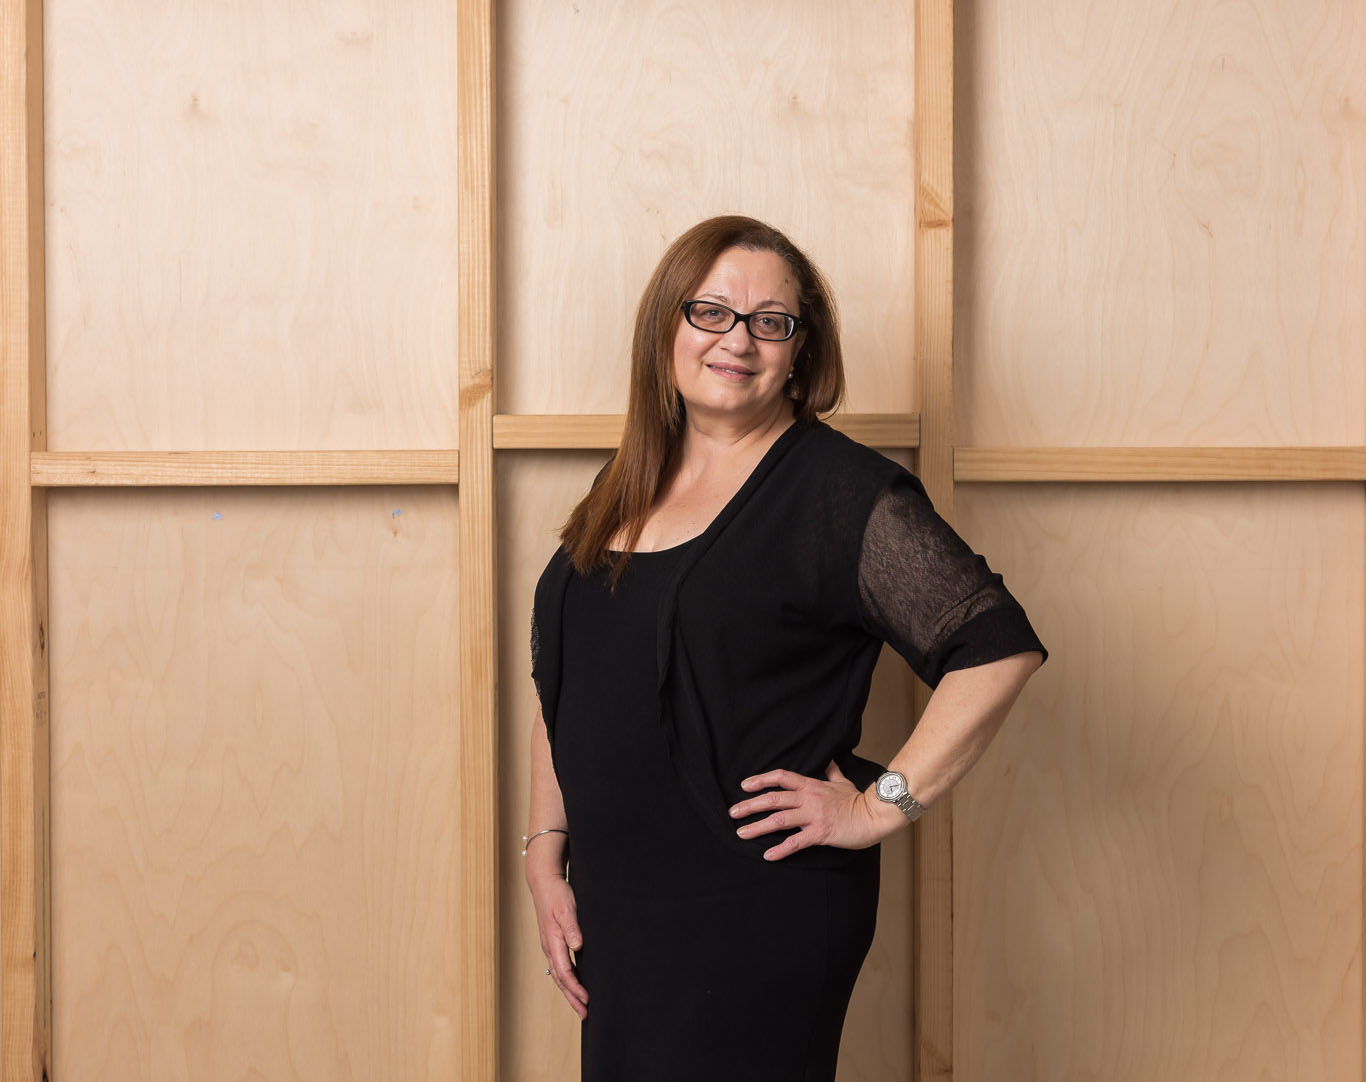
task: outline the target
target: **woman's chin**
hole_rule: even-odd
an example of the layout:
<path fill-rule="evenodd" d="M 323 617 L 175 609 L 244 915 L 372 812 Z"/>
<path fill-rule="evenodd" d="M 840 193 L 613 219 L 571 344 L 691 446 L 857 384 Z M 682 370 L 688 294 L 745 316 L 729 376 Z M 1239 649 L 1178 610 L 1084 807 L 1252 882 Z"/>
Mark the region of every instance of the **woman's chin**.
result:
<path fill-rule="evenodd" d="M 761 418 L 769 415 L 779 408 L 785 397 L 781 394 L 757 395 L 753 389 L 737 387 L 690 398 L 684 397 L 685 410 L 695 416 L 705 416 L 717 418 Z"/>

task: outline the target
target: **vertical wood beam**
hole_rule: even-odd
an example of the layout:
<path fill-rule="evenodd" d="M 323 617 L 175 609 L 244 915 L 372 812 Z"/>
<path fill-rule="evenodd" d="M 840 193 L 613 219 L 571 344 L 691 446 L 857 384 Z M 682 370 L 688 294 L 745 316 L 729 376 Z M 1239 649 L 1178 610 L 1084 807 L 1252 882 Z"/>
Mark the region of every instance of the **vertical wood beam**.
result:
<path fill-rule="evenodd" d="M 915 77 L 915 284 L 914 343 L 921 428 L 916 470 L 939 513 L 953 523 L 953 456 L 954 432 L 953 355 L 953 0 L 917 0 L 914 51 Z M 922 1082 L 953 1077 L 953 955 L 952 798 L 944 793 L 917 823 L 913 840 L 913 969 L 915 1078 Z M 917 682 L 914 709 L 919 718 L 930 696 L 927 688 Z"/>
<path fill-rule="evenodd" d="M 460 696 L 458 865 L 460 886 L 457 917 L 460 937 L 460 1081 L 495 1082 L 499 1077 L 497 1007 L 497 786 L 496 556 L 493 487 L 493 421 L 494 303 L 493 228 L 494 163 L 493 0 L 457 0 L 458 243 L 459 485 L 459 676 Z"/>
<path fill-rule="evenodd" d="M 0 391 L 0 810 L 0 993 L 0 1061 L 5 1082 L 45 1079 L 50 1071 L 50 928 L 49 879 L 46 492 L 30 486 L 30 453 L 46 449 L 45 390 L 42 6 L 40 0 L 0 0 L 0 79 L 3 85 L 3 148 L 0 152 Z"/>

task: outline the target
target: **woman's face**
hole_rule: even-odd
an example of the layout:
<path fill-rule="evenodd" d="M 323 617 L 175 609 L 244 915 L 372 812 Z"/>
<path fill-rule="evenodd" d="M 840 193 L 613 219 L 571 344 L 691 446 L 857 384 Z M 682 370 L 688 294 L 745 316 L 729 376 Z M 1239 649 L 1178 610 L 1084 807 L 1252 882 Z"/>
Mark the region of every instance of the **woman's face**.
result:
<path fill-rule="evenodd" d="M 674 340 L 674 372 L 676 384 L 690 415 L 760 420 L 772 411 L 783 396 L 789 371 L 805 334 L 803 330 L 783 342 L 754 338 L 740 320 L 726 332 L 720 334 L 694 327 L 681 317 Z M 735 248 L 724 250 L 689 299 L 711 300 L 743 314 L 769 310 L 799 315 L 798 285 L 786 260 L 772 252 Z"/>

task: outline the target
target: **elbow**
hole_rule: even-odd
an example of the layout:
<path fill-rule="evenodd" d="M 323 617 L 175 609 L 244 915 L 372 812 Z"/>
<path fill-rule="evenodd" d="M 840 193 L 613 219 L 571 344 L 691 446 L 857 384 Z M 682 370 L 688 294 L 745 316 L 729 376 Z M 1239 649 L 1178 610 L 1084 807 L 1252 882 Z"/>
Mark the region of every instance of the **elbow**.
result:
<path fill-rule="evenodd" d="M 1001 659 L 1002 675 L 1002 689 L 1009 694 L 1009 701 L 1013 703 L 1033 675 L 1043 664 L 1044 656 L 1039 650 L 1030 650 Z"/>
<path fill-rule="evenodd" d="M 1042 665 L 1044 661 L 1044 654 L 1037 650 L 1031 650 L 1014 656 L 1011 660 L 1016 663 L 1016 694 L 1018 694 L 1033 675 Z"/>
<path fill-rule="evenodd" d="M 1004 657 L 994 664 L 1000 665 L 1003 671 L 1008 671 L 1021 685 L 1040 668 L 1044 660 L 1044 654 L 1038 650 L 1031 650 Z"/>

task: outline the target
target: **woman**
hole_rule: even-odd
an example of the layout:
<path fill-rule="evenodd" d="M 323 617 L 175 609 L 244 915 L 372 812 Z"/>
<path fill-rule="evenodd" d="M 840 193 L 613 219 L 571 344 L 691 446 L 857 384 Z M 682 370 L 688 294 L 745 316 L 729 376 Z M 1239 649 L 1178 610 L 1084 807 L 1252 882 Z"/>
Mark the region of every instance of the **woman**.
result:
<path fill-rule="evenodd" d="M 820 421 L 843 397 L 844 379 L 834 304 L 819 271 L 782 233 L 753 219 L 730 216 L 700 222 L 670 246 L 645 289 L 636 315 L 628 412 L 621 446 L 571 515 L 535 591 L 531 667 L 542 706 L 532 733 L 530 823 L 523 850 L 549 974 L 582 1020 L 583 1082 L 832 1081 L 849 997 L 875 930 L 881 840 L 919 815 L 977 760 L 1046 651 L 1002 581 L 935 512 L 914 474 Z M 874 665 L 887 641 L 935 691 L 918 725 L 886 769 L 854 754 Z"/>

